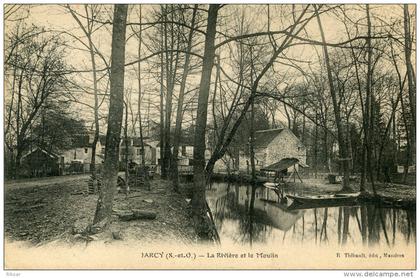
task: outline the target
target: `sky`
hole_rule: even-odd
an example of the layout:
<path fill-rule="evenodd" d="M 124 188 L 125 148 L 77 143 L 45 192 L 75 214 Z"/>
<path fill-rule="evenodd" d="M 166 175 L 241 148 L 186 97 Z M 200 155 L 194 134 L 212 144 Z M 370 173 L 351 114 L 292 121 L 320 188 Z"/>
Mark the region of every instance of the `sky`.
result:
<path fill-rule="evenodd" d="M 31 24 L 44 27 L 58 32 L 65 31 L 77 36 L 86 41 L 76 22 L 62 5 L 36 5 L 31 7 L 29 17 L 26 21 Z M 218 31 L 229 33 L 234 26 L 232 19 L 242 11 L 251 22 L 253 30 L 267 30 L 267 5 L 226 5 L 219 14 Z M 157 80 L 151 75 L 148 63 L 144 63 L 142 77 L 144 89 L 151 94 L 152 105 L 142 105 L 142 114 L 149 114 L 157 122 L 159 115 L 157 110 L 158 100 L 158 91 Z M 344 25 L 333 15 L 320 15 L 327 41 L 332 43 L 342 41 L 345 36 Z M 317 59 L 317 52 L 322 55 L 321 49 L 306 45 L 293 47 L 286 52 L 287 57 L 299 60 L 311 62 L 314 67 L 319 67 Z M 290 24 L 290 16 L 291 6 L 270 5 L 270 30 L 277 30 Z M 402 6 L 386 5 L 376 6 L 372 5 L 371 10 L 374 24 L 379 23 L 381 19 L 385 20 L 402 16 Z M 86 51 L 69 48 L 69 54 L 66 58 L 68 63 L 78 70 L 90 70 L 90 57 Z M 111 26 L 106 29 L 96 32 L 93 40 L 105 57 L 110 57 L 111 35 Z M 362 25 L 365 17 L 363 6 L 345 5 L 350 15 Z M 135 61 L 137 57 L 137 40 L 132 38 L 127 41 L 126 56 L 126 62 Z M 133 78 L 137 74 L 131 66 L 126 72 L 126 89 L 137 92 L 137 79 Z M 305 37 L 320 41 L 319 28 L 314 18 L 307 26 Z M 79 112 L 80 117 L 91 121 L 93 117 L 93 110 L 83 105 L 76 105 L 75 109 Z M 157 6 L 142 5 L 143 22 L 150 20 L 152 11 Z M 291 76 L 296 75 L 295 70 L 288 68 L 283 65 L 276 65 L 276 71 L 286 73 Z M 199 83 L 199 72 L 189 78 L 190 88 L 197 87 Z M 93 81 L 90 72 L 76 78 L 80 81 L 83 76 L 85 85 L 89 86 Z M 69 46 L 77 48 L 83 48 L 83 46 L 70 37 L 66 36 Z M 222 48 L 218 53 L 223 58 L 230 59 L 229 52 Z M 93 104 L 92 96 L 82 95 L 83 102 Z M 278 120 L 285 121 L 284 111 L 280 109 L 276 116 Z M 83 5 L 70 5 L 74 9 L 83 15 Z M 133 107 L 137 108 L 137 93 L 133 94 Z M 133 11 L 128 21 L 139 21 Z M 102 114 L 106 115 L 107 105 L 102 105 Z M 98 68 L 104 68 L 103 64 L 97 57 Z M 112 11 L 112 6 L 103 6 L 104 10 Z M 303 68 L 307 67 L 308 63 L 298 63 Z M 143 47 L 143 55 L 151 53 Z M 223 65 L 228 70 L 232 71 L 229 65 Z M 9 25 L 5 24 L 5 33 Z M 127 29 L 127 35 L 133 32 Z M 105 89 L 105 82 L 100 88 Z M 296 6 L 297 11 L 302 7 Z"/>

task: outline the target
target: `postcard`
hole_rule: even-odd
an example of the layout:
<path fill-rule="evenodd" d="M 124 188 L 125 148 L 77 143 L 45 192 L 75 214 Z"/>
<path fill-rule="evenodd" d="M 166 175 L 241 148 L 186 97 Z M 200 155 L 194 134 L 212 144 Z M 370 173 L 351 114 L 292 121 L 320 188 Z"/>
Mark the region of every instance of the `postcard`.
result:
<path fill-rule="evenodd" d="M 416 8 L 414 4 L 372 4 L 367 2 L 355 4 L 332 3 L 208 4 L 163 3 L 99 4 L 95 3 L 23 4 L 8 3 L 3 6 L 4 32 L 4 105 L 3 109 L 4 153 L 4 270 L 162 269 L 399 270 L 408 275 L 416 268 Z"/>

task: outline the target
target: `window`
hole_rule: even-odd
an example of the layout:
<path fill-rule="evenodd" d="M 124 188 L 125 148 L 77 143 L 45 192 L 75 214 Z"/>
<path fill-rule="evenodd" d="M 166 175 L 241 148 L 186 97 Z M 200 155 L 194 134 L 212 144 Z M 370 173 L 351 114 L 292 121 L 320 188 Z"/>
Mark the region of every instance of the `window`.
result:
<path fill-rule="evenodd" d="M 142 155 L 142 149 L 141 148 L 137 148 L 137 155 Z"/>
<path fill-rule="evenodd" d="M 85 148 L 84 151 L 86 153 L 88 153 L 88 148 Z"/>

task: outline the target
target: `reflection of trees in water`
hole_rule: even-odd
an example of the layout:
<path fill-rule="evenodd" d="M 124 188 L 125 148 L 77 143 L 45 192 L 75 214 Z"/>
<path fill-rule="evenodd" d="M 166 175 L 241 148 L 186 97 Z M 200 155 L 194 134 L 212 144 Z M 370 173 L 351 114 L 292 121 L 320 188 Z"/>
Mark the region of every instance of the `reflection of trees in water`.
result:
<path fill-rule="evenodd" d="M 320 242 L 324 242 L 328 241 L 327 230 L 328 211 L 328 208 L 324 208 L 323 222 L 320 233 Z"/>
<path fill-rule="evenodd" d="M 266 242 L 267 238 L 267 225 L 262 224 L 255 221 L 260 217 L 262 217 L 259 210 L 255 210 L 254 206 L 255 204 L 256 191 L 257 187 L 247 187 L 245 204 L 245 208 L 244 213 L 239 219 L 239 236 L 237 239 L 238 242 L 245 243 L 249 243 L 252 247 L 253 242 L 257 242 L 262 243 Z"/>
<path fill-rule="evenodd" d="M 353 238 L 355 241 L 360 234 L 363 244 L 367 244 L 371 246 L 382 243 L 386 243 L 388 246 L 395 245 L 397 230 L 404 235 L 407 243 L 414 241 L 412 237 L 412 231 L 413 225 L 409 222 L 415 219 L 415 211 L 406 211 L 398 209 L 386 208 L 382 208 L 372 205 L 356 207 L 345 207 L 339 208 L 337 228 L 337 234 L 338 243 L 344 245 L 348 242 L 349 238 Z M 349 232 L 350 220 L 353 220 L 354 225 L 357 225 L 357 229 L 351 229 L 352 233 Z M 401 214 L 407 215 L 406 219 L 403 218 Z"/>
<path fill-rule="evenodd" d="M 404 242 L 408 244 L 416 241 L 416 215 L 414 210 L 406 210 L 390 208 L 380 208 L 374 205 L 364 205 L 359 207 L 332 207 L 307 209 L 302 217 L 295 222 L 289 231 L 283 232 L 282 237 L 285 243 L 296 242 L 310 242 L 320 245 L 336 242 L 341 245 L 362 243 L 371 246 L 382 244 L 386 244 L 390 246 Z M 225 220 L 230 219 L 235 220 L 235 233 L 228 236 L 241 243 L 268 242 L 276 231 L 280 230 L 260 220 L 267 218 L 260 209 L 252 209 L 252 196 L 254 192 L 256 199 L 263 196 L 258 195 L 249 185 L 247 189 L 238 185 L 229 185 L 226 190 L 226 194 L 217 198 L 214 214 L 217 228 L 220 230 Z"/>
<path fill-rule="evenodd" d="M 232 210 L 227 209 L 227 205 L 232 206 L 238 206 L 238 198 L 239 194 L 234 194 L 236 193 L 234 192 L 230 192 L 231 186 L 230 182 L 229 184 L 228 182 L 226 190 L 226 194 L 222 195 L 222 196 L 217 198 L 215 202 L 215 206 L 212 212 L 214 217 L 215 223 L 217 229 L 220 230 L 222 226 L 225 219 L 228 218 L 228 219 L 233 217 L 233 215 L 231 215 L 232 211 Z M 236 192 L 236 190 L 238 186 L 236 184 L 235 186 L 235 190 Z"/>
<path fill-rule="evenodd" d="M 345 245 L 350 243 L 357 244 L 362 243 L 371 246 L 381 244 L 385 244 L 391 246 L 396 244 L 396 239 L 398 234 L 402 235 L 407 244 L 415 242 L 415 211 L 405 211 L 400 209 L 386 208 L 380 208 L 373 205 L 368 206 L 352 207 L 340 207 L 309 209 L 306 210 L 307 222 L 303 216 L 293 227 L 291 237 L 286 237 L 286 232 L 283 236 L 283 241 L 286 242 L 292 240 L 304 242 L 313 242 L 318 245 L 329 244 L 331 234 L 335 238 L 334 242 L 336 242 L 340 245 Z"/>
<path fill-rule="evenodd" d="M 256 212 L 251 205 L 252 193 L 255 197 L 256 192 L 249 187 L 247 188 L 243 206 L 239 201 L 239 193 L 240 186 L 236 184 L 227 187 L 225 194 L 217 198 L 215 205 L 213 214 L 215 218 L 216 228 L 220 230 L 225 219 L 234 219 L 238 221 L 238 229 L 237 234 L 233 236 L 234 240 L 241 243 L 263 242 L 265 242 L 267 237 L 266 234 L 271 230 L 265 225 L 257 222 L 259 215 L 258 211 Z M 253 200 L 255 203 L 255 198 Z"/>

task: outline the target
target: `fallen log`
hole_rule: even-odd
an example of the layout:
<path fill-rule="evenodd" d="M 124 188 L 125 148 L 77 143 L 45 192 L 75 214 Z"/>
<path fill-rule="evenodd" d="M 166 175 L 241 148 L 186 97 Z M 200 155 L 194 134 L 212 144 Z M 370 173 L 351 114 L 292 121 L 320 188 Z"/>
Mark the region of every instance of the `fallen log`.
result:
<path fill-rule="evenodd" d="M 82 191 L 79 192 L 73 192 L 69 194 L 72 195 L 83 195 L 88 194 Z"/>
<path fill-rule="evenodd" d="M 37 209 L 43 208 L 46 205 L 44 204 L 36 204 L 38 205 L 34 205 L 29 207 L 19 208 L 14 210 L 13 212 L 15 213 L 30 212 Z"/>
<path fill-rule="evenodd" d="M 127 197 L 128 199 L 133 198 L 141 197 L 145 195 L 141 194 L 139 195 L 130 195 Z"/>
<path fill-rule="evenodd" d="M 151 220 L 156 219 L 157 215 L 156 212 L 151 211 L 137 210 L 132 210 L 130 211 L 121 211 L 117 213 L 118 216 L 120 220 L 124 221 L 141 220 L 143 219 L 147 220 Z"/>

